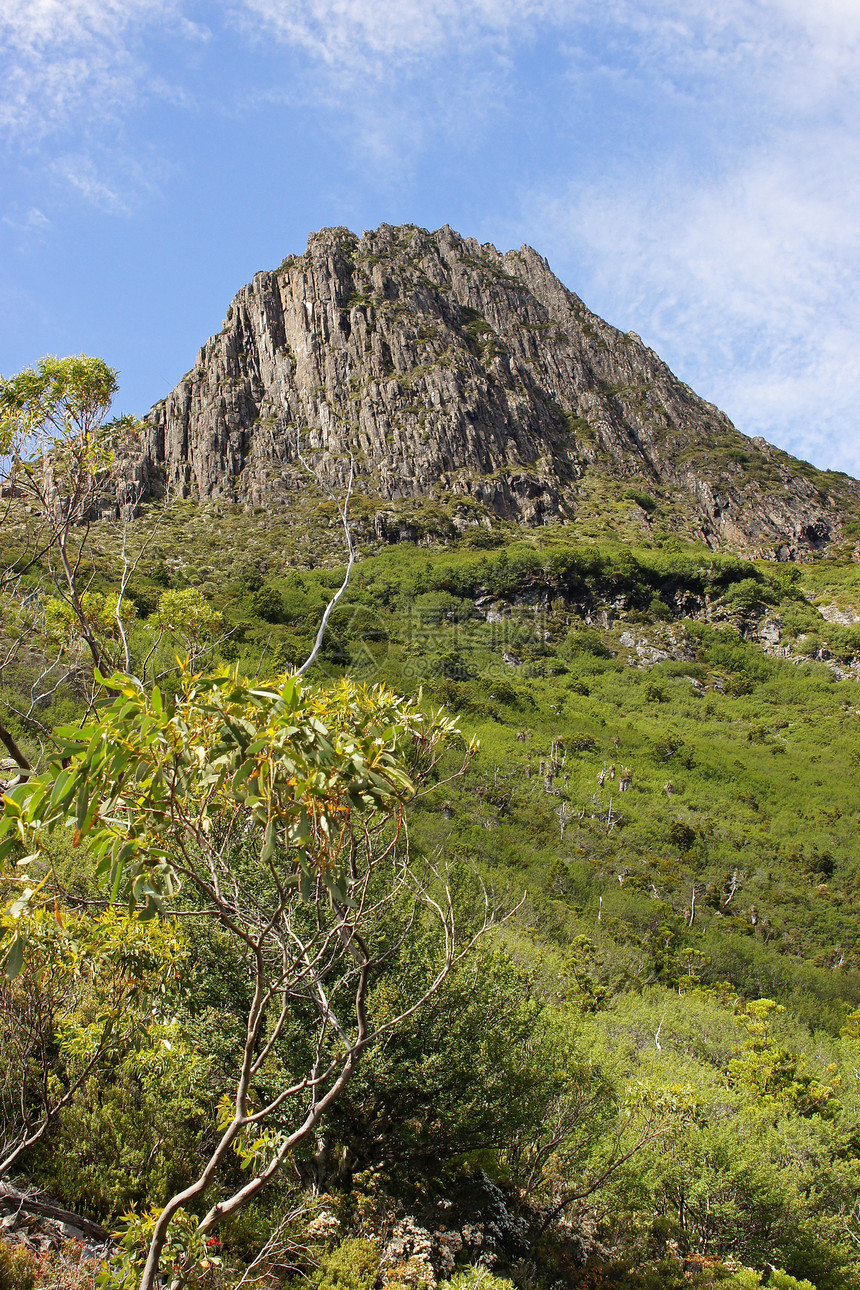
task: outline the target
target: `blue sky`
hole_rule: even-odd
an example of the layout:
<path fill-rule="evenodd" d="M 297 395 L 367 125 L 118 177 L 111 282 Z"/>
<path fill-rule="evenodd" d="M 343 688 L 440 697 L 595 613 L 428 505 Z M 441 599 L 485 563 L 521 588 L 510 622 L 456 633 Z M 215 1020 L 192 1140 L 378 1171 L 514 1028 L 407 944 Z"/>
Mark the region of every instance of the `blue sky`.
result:
<path fill-rule="evenodd" d="M 860 222 L 860 2 L 854 0 L 324 0 L 0 0 L 0 370 L 7 375 L 51 352 L 100 354 L 121 372 L 120 410 L 142 413 L 191 367 L 199 345 L 220 326 L 232 295 L 260 268 L 274 267 L 320 226 L 345 224 L 358 232 L 385 222 L 452 227 L 505 249 L 531 242 L 590 307 L 624 330 L 634 329 L 699 393 L 723 407 L 744 433 L 759 434 L 816 464 L 860 474 Z"/>

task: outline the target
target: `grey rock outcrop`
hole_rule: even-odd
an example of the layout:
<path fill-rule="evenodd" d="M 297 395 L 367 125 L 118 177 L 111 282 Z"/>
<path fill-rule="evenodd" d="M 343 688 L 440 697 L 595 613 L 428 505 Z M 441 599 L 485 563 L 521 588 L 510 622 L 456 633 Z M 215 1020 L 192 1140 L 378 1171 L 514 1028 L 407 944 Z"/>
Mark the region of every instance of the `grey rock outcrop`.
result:
<path fill-rule="evenodd" d="M 655 494 L 662 510 L 682 514 L 708 544 L 783 559 L 802 558 L 840 536 L 846 514 L 860 513 L 860 487 L 845 477 L 819 473 L 763 442 L 741 436 L 722 412 L 695 396 L 636 335 L 621 333 L 596 316 L 552 274 L 546 261 L 530 247 L 504 254 L 444 227 L 436 232 L 385 225 L 360 237 L 338 227 L 311 235 L 305 255 L 287 258 L 277 270 L 260 273 L 233 299 L 222 330 L 200 349 L 195 367 L 148 416 L 141 455 L 128 470 L 153 493 L 168 484 L 181 495 L 277 507 L 288 504 L 308 478 L 297 458 L 297 445 L 330 487 L 344 489 L 353 458 L 360 491 L 395 507 L 400 498 L 457 499 L 498 516 L 531 524 L 575 518 L 578 502 L 597 473 L 630 482 L 633 500 L 642 493 L 644 526 Z"/>

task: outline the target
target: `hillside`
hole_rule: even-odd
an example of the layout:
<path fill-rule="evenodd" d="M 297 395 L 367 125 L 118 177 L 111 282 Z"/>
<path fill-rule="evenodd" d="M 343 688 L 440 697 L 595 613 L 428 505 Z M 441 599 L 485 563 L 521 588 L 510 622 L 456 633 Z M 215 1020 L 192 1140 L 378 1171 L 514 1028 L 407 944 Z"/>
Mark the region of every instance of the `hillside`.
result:
<path fill-rule="evenodd" d="M 775 987 L 783 964 L 823 966 L 822 989 L 860 993 L 860 950 L 852 904 L 859 877 L 853 843 L 860 802 L 855 802 L 853 769 L 860 693 L 860 582 L 855 565 L 772 566 L 678 543 L 577 542 L 566 526 L 545 526 L 534 533 L 507 525 L 432 544 L 375 542 L 364 554 L 332 619 L 317 675 L 387 682 L 400 692 L 417 692 L 450 708 L 483 742 L 472 780 L 461 784 L 463 811 L 453 811 L 442 831 L 493 866 L 538 867 L 537 890 L 547 892 L 559 878 L 558 857 L 586 857 L 608 903 L 631 890 L 662 901 L 689 924 L 693 891 L 695 936 L 728 937 L 736 953 L 772 963 Z M 154 608 L 163 586 L 198 588 L 222 616 L 220 653 L 248 672 L 289 669 L 306 658 L 324 605 L 341 579 L 338 535 L 327 518 L 309 532 L 317 557 L 310 567 L 300 559 L 309 522 L 302 516 L 298 536 L 287 520 L 183 503 L 174 505 L 156 531 L 149 548 L 150 576 L 138 576 L 130 587 L 141 615 Z"/>
<path fill-rule="evenodd" d="M 860 952 L 854 908 L 859 877 L 856 864 L 857 628 L 828 621 L 816 606 L 851 620 L 860 606 L 856 566 L 755 564 L 681 543 L 576 542 L 568 527 L 498 525 L 437 542 L 368 545 L 337 611 L 314 679 L 326 686 L 345 674 L 445 703 L 482 747 L 467 772 L 412 808 L 409 827 L 414 856 L 443 856 L 465 875 L 475 869 L 507 905 L 527 900 L 497 941 L 505 959 L 481 968 L 482 990 L 456 982 L 426 1018 L 375 1054 L 332 1121 L 328 1187 L 348 1261 L 401 1221 L 429 1242 L 440 1283 L 447 1263 L 435 1236 L 434 1198 L 452 1205 L 447 1232 L 485 1231 L 461 1256 L 486 1257 L 518 1286 L 666 1286 L 677 1265 L 697 1285 L 735 1265 L 784 1267 L 823 1290 L 858 1283 L 843 1197 L 858 1175 Z M 132 581 L 131 652 L 170 696 L 177 684 L 174 655 L 189 638 L 181 625 L 164 634 L 168 595 L 202 595 L 213 611 L 201 662 L 227 661 L 252 678 L 292 666 L 307 655 L 322 609 L 342 577 L 340 541 L 324 510 L 311 530 L 315 568 L 301 558 L 308 525 L 277 516 L 185 501 L 148 511 L 130 529 L 132 555 L 148 537 L 145 561 Z M 224 1056 L 238 984 L 200 929 L 187 944 L 182 1060 L 217 1062 L 197 1093 L 176 1084 L 158 1112 L 159 1080 L 139 1105 L 120 1071 L 77 1100 L 46 1151 L 33 1153 L 28 1176 L 99 1222 L 163 1195 L 164 1179 L 192 1168 L 202 1097 Z M 655 1116 L 666 1127 L 591 1193 L 616 1133 L 629 1150 Z M 37 709 L 43 728 L 81 709 L 81 670 Z M 108 597 L 121 572 L 114 540 L 98 535 L 96 593 Z M 585 1191 L 550 1234 L 538 1237 L 546 1206 L 568 1179 Z M 355 1220 L 350 1206 L 380 1187 L 392 1214 Z M 76 860 L 63 884 L 91 900 L 91 880 Z M 247 1227 L 227 1238 L 231 1260 L 247 1258 Z M 554 1147 L 539 1125 L 574 1116 Z M 22 707 L 21 671 L 6 684 L 7 707 Z M 494 1205 L 508 1215 L 509 1234 L 488 1235 Z M 122 1134 L 123 1164 L 114 1163 L 112 1122 Z M 476 1075 L 484 1091 L 478 1118 L 469 1088 Z M 408 989 L 414 967 L 401 964 L 398 989 Z M 653 1267 L 651 1282 L 636 1279 L 635 1264 Z M 183 1119 L 164 1126 L 178 1096 Z M 548 1281 L 527 1279 L 533 1264 Z M 454 750 L 442 778 L 460 763 Z M 34 748 L 25 722 L 15 729 Z"/>

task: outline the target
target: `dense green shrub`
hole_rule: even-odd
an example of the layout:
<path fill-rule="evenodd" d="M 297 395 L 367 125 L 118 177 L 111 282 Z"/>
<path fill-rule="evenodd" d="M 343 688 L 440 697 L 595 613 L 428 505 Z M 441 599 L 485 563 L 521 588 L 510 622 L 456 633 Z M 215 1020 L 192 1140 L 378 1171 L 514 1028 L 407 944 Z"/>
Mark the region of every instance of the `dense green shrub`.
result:
<path fill-rule="evenodd" d="M 463 655 L 462 651 L 455 647 L 439 651 L 428 660 L 432 675 L 452 680 L 465 681 L 474 676 L 476 670 L 473 664 Z"/>
<path fill-rule="evenodd" d="M 469 1268 L 456 1273 L 449 1281 L 441 1283 L 440 1290 L 514 1290 L 514 1283 L 507 1278 L 500 1277 L 484 1268 Z"/>
<path fill-rule="evenodd" d="M 345 1241 L 323 1259 L 318 1272 L 314 1275 L 311 1284 L 319 1290 L 374 1290 L 379 1272 L 380 1252 L 375 1242 L 364 1238 L 352 1238 Z"/>
<path fill-rule="evenodd" d="M 747 577 L 730 584 L 723 598 L 725 605 L 734 612 L 739 613 L 752 612 L 771 602 L 773 598 L 768 589 L 757 577 Z"/>
<path fill-rule="evenodd" d="M 570 1052 L 555 1046 L 542 1002 L 533 995 L 530 977 L 500 951 L 487 948 L 453 971 L 427 1008 L 369 1052 L 331 1114 L 332 1180 L 347 1186 L 355 1173 L 375 1166 L 408 1190 L 436 1177 L 445 1163 L 478 1151 L 502 1150 L 515 1134 L 524 1133 L 564 1083 Z M 388 973 L 370 1002 L 375 1006 L 397 1007 L 400 999 L 417 996 L 428 982 L 429 944 L 392 959 Z"/>
<path fill-rule="evenodd" d="M 653 497 L 648 494 L 633 488 L 627 488 L 622 495 L 623 498 L 634 501 L 640 508 L 648 513 L 653 513 L 657 508 L 657 504 Z"/>
<path fill-rule="evenodd" d="M 437 625 L 442 622 L 444 618 L 455 615 L 462 609 L 463 603 L 462 599 L 445 590 L 423 593 L 415 597 L 413 604 L 413 612 L 420 623 Z"/>
<path fill-rule="evenodd" d="M 576 626 L 571 629 L 559 648 L 559 654 L 565 659 L 574 659 L 578 655 L 590 655 L 596 658 L 611 658 L 611 651 L 608 647 L 599 633 L 591 628 Z"/>
<path fill-rule="evenodd" d="M 280 591 L 271 584 L 264 584 L 250 595 L 248 602 L 249 611 L 255 616 L 269 623 L 278 623 L 284 621 L 284 602 Z"/>
<path fill-rule="evenodd" d="M 768 1290 L 816 1290 L 815 1286 L 807 1279 L 798 1279 L 779 1269 L 773 1269 L 766 1283 Z"/>

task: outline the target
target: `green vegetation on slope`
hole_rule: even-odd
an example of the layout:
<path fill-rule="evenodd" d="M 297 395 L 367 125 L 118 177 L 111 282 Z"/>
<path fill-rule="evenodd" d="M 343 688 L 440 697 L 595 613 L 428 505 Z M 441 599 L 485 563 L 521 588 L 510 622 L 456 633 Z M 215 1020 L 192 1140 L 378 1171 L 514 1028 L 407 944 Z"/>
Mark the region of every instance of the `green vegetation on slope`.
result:
<path fill-rule="evenodd" d="M 482 746 L 462 777 L 453 752 L 434 792 L 413 803 L 408 820 L 413 851 L 475 871 L 518 913 L 423 1015 L 369 1053 L 331 1121 L 322 1150 L 297 1158 L 295 1174 L 224 1234 L 225 1259 L 241 1262 L 310 1183 L 327 1197 L 318 1229 L 319 1285 L 372 1286 L 386 1257 L 387 1285 L 417 1284 L 420 1239 L 403 1224 L 427 1232 L 438 1277 L 487 1255 L 518 1286 L 756 1285 L 759 1272 L 785 1288 L 805 1278 L 820 1290 L 858 1284 L 860 945 L 853 910 L 860 878 L 854 844 L 860 804 L 856 775 L 860 687 L 853 671 L 859 629 L 821 616 L 832 605 L 848 620 L 859 604 L 856 567 L 756 565 L 667 538 L 634 545 L 561 527 L 530 533 L 475 526 L 456 539 L 446 525 L 446 542 L 367 544 L 314 673 L 320 683 L 348 674 L 447 706 Z M 323 608 L 341 581 L 339 533 L 318 507 L 293 529 L 257 515 L 178 504 L 131 527 L 132 547 L 156 530 L 128 587 L 132 665 L 175 693 L 175 653 L 197 653 L 199 667 L 226 660 L 248 676 L 286 670 L 306 658 Z M 164 1201 L 206 1147 L 205 1110 L 221 1090 L 248 981 L 240 958 L 211 930 L 182 930 L 186 966 L 165 1010 L 173 1030 L 157 1030 L 82 1088 L 28 1171 L 67 1202 L 104 1219 Z M 32 641 L 3 679 L 5 720 L 33 756 L 42 732 L 82 711 L 92 681 L 74 624 L 53 604 L 42 567 L 27 573 Z M 430 951 L 421 944 L 394 955 L 373 1004 L 393 1011 L 420 993 Z M 95 631 L 113 632 L 106 606 L 119 587 L 118 546 L 108 530 L 96 534 L 89 606 Z M 69 897 L 95 894 L 87 858 L 71 850 L 58 860 Z M 32 686 L 46 648 L 69 662 L 66 677 L 31 708 Z M 433 1233 L 459 1232 L 449 1269 Z M 281 1266 L 298 1273 L 303 1259 L 297 1248 Z M 395 1228 L 404 1258 L 392 1263 Z M 463 1240 L 476 1221 L 485 1235 Z M 3 632 L 21 630 L 5 613 Z"/>

